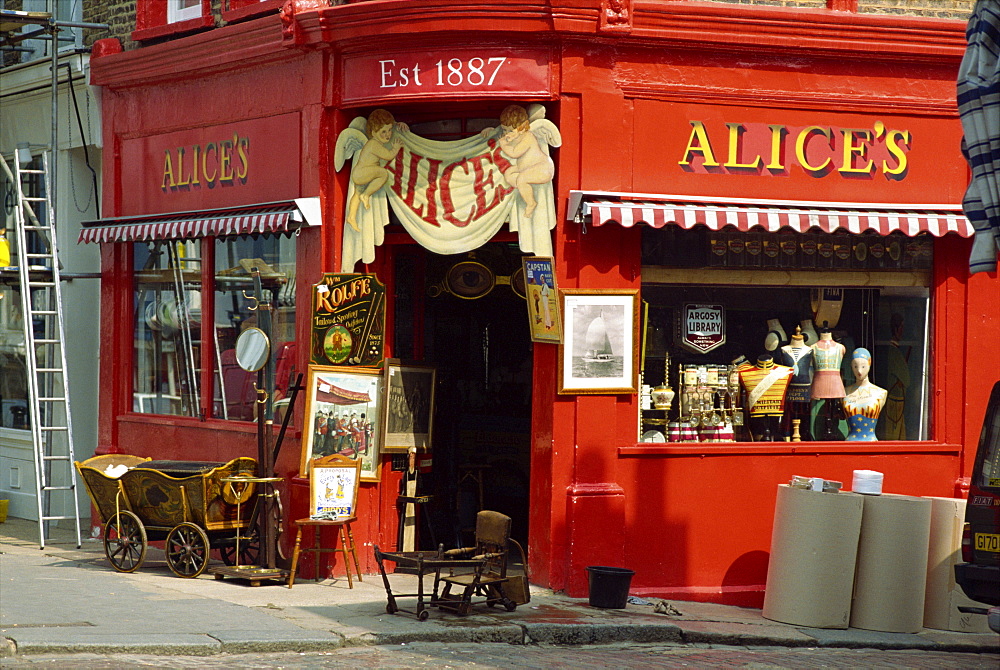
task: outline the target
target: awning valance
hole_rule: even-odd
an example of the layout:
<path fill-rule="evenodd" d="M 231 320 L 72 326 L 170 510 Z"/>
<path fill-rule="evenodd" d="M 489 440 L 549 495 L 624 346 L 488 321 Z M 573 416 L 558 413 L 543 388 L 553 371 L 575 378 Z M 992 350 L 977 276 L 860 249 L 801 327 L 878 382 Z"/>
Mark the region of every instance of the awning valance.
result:
<path fill-rule="evenodd" d="M 288 233 L 305 226 L 320 225 L 321 216 L 318 196 L 242 207 L 182 212 L 150 216 L 135 216 L 102 219 L 83 223 L 78 242 L 82 243 L 101 242 L 125 242 L 199 238 L 209 236 L 251 235 L 269 233 Z"/>
<path fill-rule="evenodd" d="M 679 196 L 656 196 L 633 194 L 590 193 L 575 191 L 571 193 L 569 214 L 581 223 L 599 226 L 612 222 L 627 227 L 642 223 L 658 228 L 671 224 L 687 229 L 700 224 L 716 231 L 730 225 L 741 231 L 755 229 L 772 232 L 787 228 L 800 232 L 818 230 L 830 233 L 839 230 L 854 233 L 873 231 L 884 235 L 898 231 L 910 236 L 923 232 L 938 236 L 951 233 L 970 238 L 975 232 L 959 206 L 927 205 L 900 206 L 881 204 L 738 200 L 734 199 L 695 199 Z"/>

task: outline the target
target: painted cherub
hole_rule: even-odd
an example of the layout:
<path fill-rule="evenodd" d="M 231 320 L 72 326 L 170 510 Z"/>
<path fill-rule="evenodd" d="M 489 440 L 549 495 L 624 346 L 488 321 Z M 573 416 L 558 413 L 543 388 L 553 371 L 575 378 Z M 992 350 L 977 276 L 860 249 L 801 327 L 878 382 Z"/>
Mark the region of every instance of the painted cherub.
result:
<path fill-rule="evenodd" d="M 555 126 L 537 114 L 531 116 L 521 105 L 509 105 L 500 114 L 501 127 L 499 141 L 502 152 L 512 160 L 512 165 L 504 173 L 504 178 L 508 185 L 517 190 L 525 204 L 524 215 L 530 218 L 538 205 L 533 191 L 534 184 L 545 184 L 552 180 L 554 173 L 554 164 L 548 153 L 548 145 L 558 146 L 561 142 Z M 490 128 L 483 131 L 484 136 L 493 133 L 494 129 Z"/>
<path fill-rule="evenodd" d="M 350 201 L 346 220 L 356 231 L 360 230 L 357 221 L 358 206 L 363 203 L 367 210 L 371 207 L 371 196 L 385 185 L 391 176 L 385 165 L 397 156 L 402 147 L 402 140 L 393 134 L 397 130 L 405 130 L 404 124 L 397 124 L 391 113 L 383 109 L 376 109 L 369 116 L 366 124 L 367 140 L 356 155 L 350 177 L 355 186 L 355 191 Z"/>

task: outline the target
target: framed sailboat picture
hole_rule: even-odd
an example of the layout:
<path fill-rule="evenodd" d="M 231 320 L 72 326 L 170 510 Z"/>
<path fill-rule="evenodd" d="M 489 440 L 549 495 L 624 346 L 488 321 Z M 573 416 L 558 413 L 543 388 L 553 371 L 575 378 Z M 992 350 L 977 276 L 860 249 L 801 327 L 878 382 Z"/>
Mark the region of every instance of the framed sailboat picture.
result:
<path fill-rule="evenodd" d="M 639 312 L 638 291 L 629 289 L 568 289 L 561 291 L 563 299 L 564 335 L 559 357 L 559 394 L 617 394 L 638 393 L 638 336 Z"/>

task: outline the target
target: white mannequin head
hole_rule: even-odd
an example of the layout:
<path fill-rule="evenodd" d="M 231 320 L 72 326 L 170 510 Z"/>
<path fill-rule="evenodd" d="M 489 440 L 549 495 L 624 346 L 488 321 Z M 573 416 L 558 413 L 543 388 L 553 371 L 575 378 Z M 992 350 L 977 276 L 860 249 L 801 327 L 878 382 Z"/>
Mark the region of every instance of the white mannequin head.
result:
<path fill-rule="evenodd" d="M 864 382 L 868 377 L 871 365 L 871 354 L 866 348 L 856 348 L 852 355 L 851 367 L 857 382 Z"/>

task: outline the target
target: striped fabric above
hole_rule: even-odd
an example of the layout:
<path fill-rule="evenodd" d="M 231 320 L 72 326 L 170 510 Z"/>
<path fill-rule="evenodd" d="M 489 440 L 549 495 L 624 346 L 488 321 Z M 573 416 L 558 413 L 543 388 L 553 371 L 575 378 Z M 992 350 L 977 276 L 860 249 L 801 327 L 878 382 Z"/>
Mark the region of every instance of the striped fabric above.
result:
<path fill-rule="evenodd" d="M 732 204 L 665 202 L 642 202 L 597 200 L 583 203 L 583 215 L 590 214 L 593 225 L 598 226 L 611 222 L 628 227 L 641 223 L 659 228 L 671 223 L 687 229 L 700 224 L 716 231 L 730 225 L 742 231 L 756 229 L 773 232 L 785 228 L 801 232 L 820 230 L 828 233 L 840 230 L 855 233 L 873 231 L 885 235 L 898 231 L 910 236 L 920 233 L 929 233 L 937 237 L 952 232 L 964 237 L 972 237 L 973 229 L 967 218 L 959 211 L 935 210 L 857 210 L 815 207 L 767 207 Z"/>
<path fill-rule="evenodd" d="M 293 201 L 274 205 L 262 206 L 254 209 L 242 208 L 238 210 L 218 210 L 162 215 L 158 217 L 125 217 L 84 223 L 78 239 L 78 243 L 128 242 L 179 239 L 191 239 L 210 236 L 232 236 L 291 232 L 302 220 L 301 214 Z"/>

